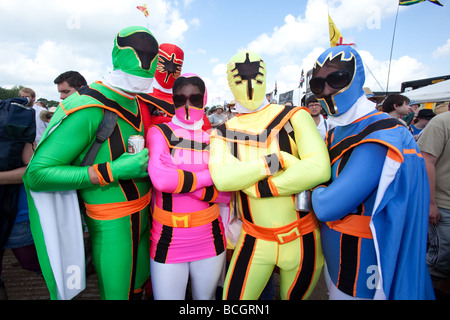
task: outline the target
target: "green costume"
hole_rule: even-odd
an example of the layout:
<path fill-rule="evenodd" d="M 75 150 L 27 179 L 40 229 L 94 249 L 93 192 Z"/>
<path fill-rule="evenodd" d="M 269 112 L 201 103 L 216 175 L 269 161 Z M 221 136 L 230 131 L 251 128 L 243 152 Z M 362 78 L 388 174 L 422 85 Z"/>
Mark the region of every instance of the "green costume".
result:
<path fill-rule="evenodd" d="M 84 258 L 81 222 L 76 195 L 77 190 L 86 207 L 86 219 L 92 243 L 93 259 L 98 276 L 101 299 L 129 299 L 144 286 L 149 277 L 149 225 L 148 220 L 151 184 L 146 169 L 148 161 L 148 149 L 132 156 L 126 152 L 128 138 L 132 135 L 144 135 L 140 110 L 134 96 L 129 94 L 151 85 L 157 60 L 158 43 L 148 30 L 142 27 L 131 27 L 122 30 L 116 37 L 113 53 L 114 70 L 104 83 L 96 82 L 79 90 L 60 104 L 37 148 L 24 176 L 24 182 L 27 189 L 31 224 L 44 277 L 50 292 L 51 299 L 70 299 L 84 289 Z M 101 184 L 93 184 L 89 175 L 89 167 L 78 166 L 96 138 L 96 131 L 104 116 L 104 108 L 118 114 L 118 122 L 109 139 L 102 144 L 92 166 Z M 108 99 L 106 105 L 99 101 L 101 94 Z"/>

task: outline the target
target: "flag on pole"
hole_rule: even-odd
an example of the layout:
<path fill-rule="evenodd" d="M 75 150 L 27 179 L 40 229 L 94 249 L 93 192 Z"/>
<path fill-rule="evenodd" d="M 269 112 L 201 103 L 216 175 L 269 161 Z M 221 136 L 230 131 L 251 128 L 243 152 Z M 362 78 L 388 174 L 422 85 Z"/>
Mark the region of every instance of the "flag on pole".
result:
<path fill-rule="evenodd" d="M 137 6 L 137 9 L 143 12 L 146 18 L 147 17 L 149 16 L 149 14 L 146 4 L 142 5 L 144 6 Z"/>
<path fill-rule="evenodd" d="M 340 43 L 342 43 L 342 35 L 334 23 L 329 14 L 328 13 L 329 26 L 330 46 L 333 47 L 337 46 Z"/>
<path fill-rule="evenodd" d="M 399 5 L 407 6 L 410 5 L 416 4 L 418 3 L 426 1 L 424 0 L 399 0 Z M 437 5 L 442 6 L 444 6 L 437 0 L 426 0 Z"/>
<path fill-rule="evenodd" d="M 277 94 L 277 83 L 275 80 L 275 83 L 274 96 L 278 95 Z"/>
<path fill-rule="evenodd" d="M 329 26 L 330 46 L 333 47 L 341 45 L 354 45 L 354 43 L 343 43 L 343 37 L 339 30 L 337 28 L 330 16 L 328 13 Z"/>

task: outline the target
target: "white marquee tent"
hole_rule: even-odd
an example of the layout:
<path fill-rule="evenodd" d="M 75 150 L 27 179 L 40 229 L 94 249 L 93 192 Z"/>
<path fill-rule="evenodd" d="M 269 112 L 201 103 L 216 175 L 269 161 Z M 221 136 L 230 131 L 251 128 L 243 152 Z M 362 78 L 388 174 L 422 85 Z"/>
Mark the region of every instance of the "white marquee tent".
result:
<path fill-rule="evenodd" d="M 441 102 L 450 101 L 450 79 L 443 81 L 437 83 L 406 92 L 401 93 L 406 96 L 411 100 L 415 100 L 419 103 L 434 102 Z"/>

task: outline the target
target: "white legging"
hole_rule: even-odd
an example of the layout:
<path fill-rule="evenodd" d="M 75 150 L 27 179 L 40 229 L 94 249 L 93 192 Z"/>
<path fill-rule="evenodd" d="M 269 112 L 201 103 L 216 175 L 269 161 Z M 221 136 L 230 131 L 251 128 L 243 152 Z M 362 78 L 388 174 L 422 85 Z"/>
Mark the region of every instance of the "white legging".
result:
<path fill-rule="evenodd" d="M 213 300 L 215 297 L 215 293 L 225 266 L 225 252 L 217 256 L 201 260 L 183 263 L 166 264 L 157 262 L 150 258 L 151 279 L 152 283 L 153 295 L 155 300 L 184 300 L 189 276 L 191 281 L 192 298 L 195 300 Z"/>

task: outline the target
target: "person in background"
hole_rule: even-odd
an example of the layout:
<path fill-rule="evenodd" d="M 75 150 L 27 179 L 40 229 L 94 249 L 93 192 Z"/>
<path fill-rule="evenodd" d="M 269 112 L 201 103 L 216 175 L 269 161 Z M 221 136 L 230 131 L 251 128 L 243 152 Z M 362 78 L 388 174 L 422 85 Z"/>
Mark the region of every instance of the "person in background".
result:
<path fill-rule="evenodd" d="M 430 185 L 429 220 L 429 243 L 427 253 L 427 262 L 433 281 L 433 285 L 438 299 L 442 298 L 449 299 L 450 295 L 450 160 L 450 112 L 446 111 L 432 118 L 423 131 L 418 141 L 418 145 L 425 161 Z"/>
<path fill-rule="evenodd" d="M 47 123 L 41 120 L 40 116 L 40 112 L 47 109 L 36 103 L 36 94 L 34 90 L 30 88 L 26 87 L 19 89 L 19 96 L 23 98 L 28 98 L 29 100 L 28 106 L 32 107 L 35 111 L 36 133 L 36 143 L 40 143 L 39 142 L 47 126 Z"/>
<path fill-rule="evenodd" d="M 410 112 L 402 117 L 402 119 L 408 126 L 414 123 L 414 121 L 417 117 L 420 107 L 420 103 L 419 103 L 415 100 L 410 100 L 409 103 L 410 109 L 411 107 L 411 112 Z"/>
<path fill-rule="evenodd" d="M 325 139 L 327 133 L 329 129 L 328 122 L 323 116 L 321 113 L 323 108 L 314 95 L 310 95 L 306 100 L 306 105 L 311 114 L 312 117 L 316 124 L 318 130 L 322 138 Z"/>
<path fill-rule="evenodd" d="M 432 118 L 436 115 L 431 109 L 423 109 L 419 110 L 415 121 L 413 121 L 409 127 L 414 136 L 416 141 L 417 141 L 424 129 Z"/>
<path fill-rule="evenodd" d="M 385 99 L 382 104 L 382 110 L 387 113 L 394 118 L 399 120 L 406 126 L 406 122 L 401 118 L 411 112 L 411 108 L 409 104 L 410 101 L 408 97 L 398 94 L 390 94 Z"/>
<path fill-rule="evenodd" d="M 0 186 L 0 300 L 8 299 L 7 291 L 2 276 L 2 268 L 3 256 L 6 249 L 10 249 L 13 253 L 23 269 L 40 274 L 40 268 L 33 237 L 30 226 L 27 198 L 22 179 L 23 174 L 30 159 L 36 145 L 35 138 L 36 129 L 35 116 L 35 110 L 27 105 L 29 98 L 14 98 L 0 101 Z"/>
<path fill-rule="evenodd" d="M 75 71 L 66 71 L 55 78 L 54 83 L 57 85 L 57 89 L 60 94 L 60 99 L 63 100 L 78 90 L 82 87 L 88 85 L 85 79 L 79 72 Z"/>
<path fill-rule="evenodd" d="M 224 123 L 228 120 L 227 114 L 223 112 L 224 107 L 222 105 L 218 105 L 215 107 L 215 111 L 209 118 L 210 123 L 212 128 L 218 127 L 220 125 Z"/>

